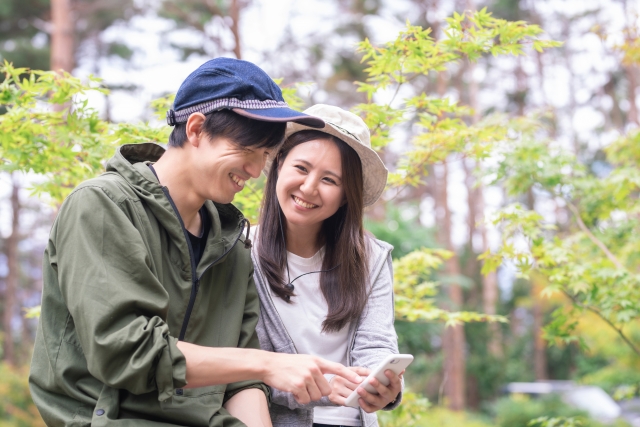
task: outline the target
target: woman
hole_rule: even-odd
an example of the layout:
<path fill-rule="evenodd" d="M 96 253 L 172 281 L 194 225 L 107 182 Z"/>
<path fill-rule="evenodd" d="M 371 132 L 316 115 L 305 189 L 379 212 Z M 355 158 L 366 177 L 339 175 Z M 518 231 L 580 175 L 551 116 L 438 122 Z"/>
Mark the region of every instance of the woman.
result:
<path fill-rule="evenodd" d="M 325 120 L 326 126 L 320 130 L 297 124 L 288 125 L 284 143 L 267 165 L 267 181 L 259 226 L 252 253 L 255 269 L 254 276 L 262 306 L 257 332 L 263 349 L 278 352 L 311 354 L 349 366 L 364 378 L 386 355 L 398 353 L 397 338 L 393 325 L 393 304 L 391 246 L 366 235 L 363 225 L 363 210 L 378 199 L 386 183 L 387 169 L 371 147 L 368 128 L 358 116 L 336 107 L 317 104 L 304 112 Z M 340 377 L 330 378 L 331 395 L 302 406 L 291 394 L 272 388 L 270 412 L 274 426 L 378 426 L 375 410 L 393 408 L 400 403 L 401 377 L 386 371 L 391 383 L 386 387 L 375 380 L 371 383 L 380 394 L 375 395 Z M 358 388 L 360 409 L 341 406 L 352 390 Z"/>

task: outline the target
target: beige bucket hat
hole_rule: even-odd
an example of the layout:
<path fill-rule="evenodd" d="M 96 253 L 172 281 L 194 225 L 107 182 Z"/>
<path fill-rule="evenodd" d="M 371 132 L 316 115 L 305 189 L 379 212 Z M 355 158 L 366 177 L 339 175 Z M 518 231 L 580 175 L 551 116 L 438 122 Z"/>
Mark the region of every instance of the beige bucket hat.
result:
<path fill-rule="evenodd" d="M 317 104 L 304 111 L 304 113 L 322 119 L 325 123 L 324 128 L 316 128 L 298 123 L 288 122 L 285 134 L 285 139 L 295 133 L 306 130 L 313 130 L 323 132 L 333 136 L 343 141 L 356 151 L 362 164 L 364 191 L 364 207 L 370 206 L 377 201 L 384 189 L 387 181 L 388 171 L 377 153 L 371 148 L 370 135 L 369 129 L 361 118 L 352 113 L 335 106 L 321 104 Z M 267 175 L 272 162 L 271 158 L 264 169 Z"/>

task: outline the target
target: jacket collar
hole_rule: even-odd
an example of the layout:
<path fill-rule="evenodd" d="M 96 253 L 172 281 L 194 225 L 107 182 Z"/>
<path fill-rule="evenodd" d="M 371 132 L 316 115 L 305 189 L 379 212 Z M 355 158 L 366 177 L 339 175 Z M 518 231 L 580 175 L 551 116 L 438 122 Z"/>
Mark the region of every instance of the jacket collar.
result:
<path fill-rule="evenodd" d="M 161 146 L 154 143 L 125 144 L 117 149 L 115 154 L 107 163 L 107 172 L 114 172 L 123 177 L 139 198 L 152 211 L 154 215 L 167 231 L 186 256 L 185 262 L 189 265 L 189 252 L 183 229 L 177 213 L 172 206 L 167 196 L 168 190 L 160 184 L 148 165 L 157 161 L 167 151 Z M 241 225 L 244 218 L 241 212 L 231 204 L 219 204 L 208 200 L 204 203 L 211 219 L 212 228 L 208 235 L 206 248 L 200 265 L 205 266 L 214 259 L 218 258 L 225 250 L 233 244 L 241 230 Z"/>

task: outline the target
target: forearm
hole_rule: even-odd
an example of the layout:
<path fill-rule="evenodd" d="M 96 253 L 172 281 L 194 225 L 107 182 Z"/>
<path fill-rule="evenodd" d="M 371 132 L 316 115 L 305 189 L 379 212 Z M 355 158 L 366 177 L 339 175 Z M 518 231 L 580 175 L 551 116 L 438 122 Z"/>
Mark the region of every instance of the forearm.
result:
<path fill-rule="evenodd" d="M 297 402 L 304 404 L 330 394 L 331 388 L 323 374 L 334 374 L 339 375 L 355 383 L 359 383 L 363 380 L 354 372 L 338 363 L 330 362 L 315 356 L 307 355 L 295 355 L 269 352 L 261 350 L 232 348 L 216 348 L 204 347 L 184 342 L 178 342 L 178 348 L 184 355 L 186 362 L 186 371 L 187 387 L 192 388 L 250 380 L 258 380 L 274 388 L 292 393 Z"/>
<path fill-rule="evenodd" d="M 272 427 L 270 418 L 266 396 L 260 389 L 247 389 L 241 391 L 228 400 L 224 405 L 225 409 L 233 416 L 237 418 L 249 427 Z"/>
<path fill-rule="evenodd" d="M 217 348 L 205 347 L 181 341 L 177 343 L 179 350 L 185 355 L 187 370 L 186 374 L 187 388 L 194 388 L 222 384 L 227 384 L 240 381 L 251 380 L 263 381 L 265 368 L 268 363 L 269 353 L 260 350 L 237 348 Z"/>

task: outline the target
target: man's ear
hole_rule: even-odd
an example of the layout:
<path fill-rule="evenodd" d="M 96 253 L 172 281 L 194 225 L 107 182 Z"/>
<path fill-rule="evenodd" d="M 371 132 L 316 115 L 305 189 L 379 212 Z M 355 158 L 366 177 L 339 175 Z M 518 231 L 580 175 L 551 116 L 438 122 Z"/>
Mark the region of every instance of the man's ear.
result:
<path fill-rule="evenodd" d="M 191 114 L 188 119 L 186 123 L 186 130 L 187 140 L 193 147 L 198 147 L 202 138 L 203 132 L 204 123 L 206 118 L 202 113 L 197 112 Z"/>

